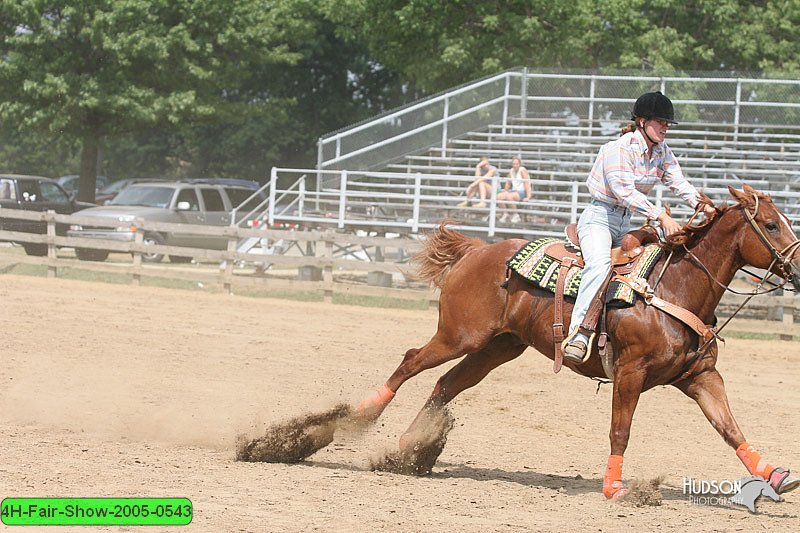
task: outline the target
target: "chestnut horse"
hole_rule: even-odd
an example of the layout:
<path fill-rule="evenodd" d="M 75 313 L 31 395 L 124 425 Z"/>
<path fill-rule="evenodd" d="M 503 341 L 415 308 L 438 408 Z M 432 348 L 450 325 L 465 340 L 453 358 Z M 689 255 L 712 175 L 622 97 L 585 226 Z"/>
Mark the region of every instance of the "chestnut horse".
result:
<path fill-rule="evenodd" d="M 431 409 L 440 409 L 464 390 L 479 383 L 491 370 L 519 356 L 530 346 L 554 360 L 554 296 L 513 274 L 506 284 L 506 261 L 527 242 L 516 238 L 492 244 L 464 236 L 442 224 L 426 241 L 423 251 L 417 257 L 420 277 L 440 287 L 438 332 L 422 347 L 408 350 L 399 366 L 379 390 L 359 404 L 354 414 L 368 421 L 377 419 L 403 383 L 422 371 L 461 357 L 465 357 L 440 378 L 424 407 L 401 439 L 401 448 L 417 436 Z M 779 494 L 796 488 L 800 482 L 785 469 L 772 467 L 747 443 L 730 410 L 723 380 L 716 368 L 717 352 L 715 342 L 698 356 L 699 336 L 685 324 L 639 299 L 632 308 L 608 310 L 607 324 L 614 355 L 613 392 L 609 458 L 604 477 L 603 492 L 607 498 L 620 498 L 627 492 L 622 482 L 622 459 L 628 443 L 633 415 L 641 393 L 659 385 L 672 385 L 697 402 L 705 416 L 736 453 L 750 473 L 765 478 Z M 662 259 L 653 271 L 658 273 L 669 260 L 654 295 L 686 309 L 707 324 L 715 324 L 714 312 L 736 271 L 746 265 L 769 270 L 800 289 L 800 244 L 788 219 L 767 196 L 745 185 L 742 191 L 728 187 L 736 204 L 716 208 L 716 216 L 701 227 L 686 226 L 681 240 L 672 242 L 674 253 Z M 596 350 L 590 359 L 579 366 L 565 360 L 565 366 L 586 377 L 606 376 Z M 570 317 L 572 301 L 565 302 L 564 318 Z"/>

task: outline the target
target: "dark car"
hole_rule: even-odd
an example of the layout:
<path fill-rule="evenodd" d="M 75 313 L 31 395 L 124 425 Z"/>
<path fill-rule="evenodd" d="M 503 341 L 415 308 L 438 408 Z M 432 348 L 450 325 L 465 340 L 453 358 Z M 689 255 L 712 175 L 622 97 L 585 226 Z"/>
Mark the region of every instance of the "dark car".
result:
<path fill-rule="evenodd" d="M 79 179 L 79 175 L 67 175 L 59 177 L 56 181 L 68 194 L 74 196 L 78 193 Z M 99 174 L 96 178 L 95 192 L 98 192 L 109 184 L 110 180 L 105 176 Z"/>
<path fill-rule="evenodd" d="M 0 174 L 0 230 L 42 234 L 46 234 L 46 223 L 42 222 L 9 218 L 2 216 L 5 209 L 15 209 L 41 212 L 51 210 L 59 214 L 72 214 L 83 209 L 94 207 L 94 204 L 76 201 L 70 198 L 69 194 L 54 180 L 45 177 L 7 174 Z M 42 256 L 47 254 L 47 245 L 43 243 L 21 243 L 28 255 Z M 66 224 L 56 224 L 56 231 L 57 235 L 65 236 L 68 228 Z"/>

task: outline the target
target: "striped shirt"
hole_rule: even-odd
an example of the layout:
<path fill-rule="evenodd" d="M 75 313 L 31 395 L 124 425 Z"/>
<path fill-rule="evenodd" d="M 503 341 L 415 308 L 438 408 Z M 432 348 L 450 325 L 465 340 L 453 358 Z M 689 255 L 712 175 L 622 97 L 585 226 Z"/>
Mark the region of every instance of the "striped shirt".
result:
<path fill-rule="evenodd" d="M 656 220 L 663 210 L 650 202 L 646 196 L 659 181 L 694 209 L 699 199 L 698 191 L 684 176 L 677 160 L 670 148 L 663 142 L 653 146 L 652 156 L 648 155 L 647 144 L 642 133 L 637 130 L 625 134 L 618 139 L 607 143 L 601 148 L 586 183 L 592 198 L 601 202 L 617 206 L 624 206 L 652 220 Z"/>

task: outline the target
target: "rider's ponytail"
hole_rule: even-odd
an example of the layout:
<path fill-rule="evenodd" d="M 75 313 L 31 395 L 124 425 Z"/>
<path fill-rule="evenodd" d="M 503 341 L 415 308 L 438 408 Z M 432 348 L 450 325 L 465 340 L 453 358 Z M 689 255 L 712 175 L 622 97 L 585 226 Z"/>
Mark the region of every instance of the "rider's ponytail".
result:
<path fill-rule="evenodd" d="M 620 134 L 621 136 L 634 131 L 636 130 L 636 123 L 632 123 L 627 125 L 622 128 Z"/>

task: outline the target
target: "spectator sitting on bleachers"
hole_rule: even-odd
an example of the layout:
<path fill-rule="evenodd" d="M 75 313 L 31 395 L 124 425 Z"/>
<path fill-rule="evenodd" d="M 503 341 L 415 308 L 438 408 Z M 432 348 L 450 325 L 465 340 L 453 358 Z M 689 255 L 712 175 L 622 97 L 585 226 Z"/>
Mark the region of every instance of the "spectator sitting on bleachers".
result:
<path fill-rule="evenodd" d="M 485 200 L 491 192 L 492 177 L 497 174 L 497 168 L 489 163 L 489 157 L 483 156 L 475 168 L 475 174 L 476 179 L 467 187 L 466 192 L 467 199 L 458 204 L 457 207 L 467 207 L 472 197 L 477 194 L 481 200 L 472 207 L 481 208 L 485 208 L 486 204 Z"/>
<path fill-rule="evenodd" d="M 497 198 L 499 207 L 506 210 L 500 218 L 501 223 L 507 222 L 509 217 L 508 209 L 515 211 L 511 217 L 511 224 L 519 223 L 521 219 L 519 213 L 516 213 L 517 203 L 521 201 L 527 201 L 531 199 L 532 193 L 529 174 L 526 168 L 522 166 L 520 158 L 516 157 L 512 159 L 512 166 L 502 191 L 498 193 Z"/>

